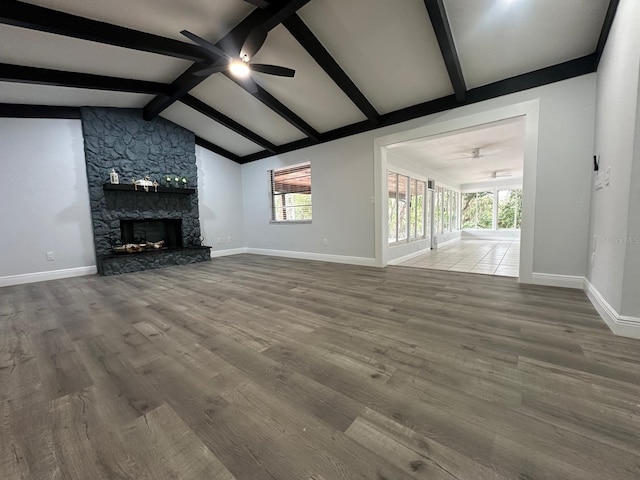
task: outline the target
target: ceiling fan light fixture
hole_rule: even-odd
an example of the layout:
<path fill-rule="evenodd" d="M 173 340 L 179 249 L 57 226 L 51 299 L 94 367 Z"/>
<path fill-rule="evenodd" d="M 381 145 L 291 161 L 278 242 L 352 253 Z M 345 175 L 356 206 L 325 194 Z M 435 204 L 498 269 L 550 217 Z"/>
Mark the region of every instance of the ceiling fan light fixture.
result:
<path fill-rule="evenodd" d="M 229 70 L 231 74 L 235 76 L 240 78 L 244 78 L 248 77 L 250 73 L 250 69 L 249 65 L 245 62 L 241 60 L 232 60 L 229 65 Z"/>

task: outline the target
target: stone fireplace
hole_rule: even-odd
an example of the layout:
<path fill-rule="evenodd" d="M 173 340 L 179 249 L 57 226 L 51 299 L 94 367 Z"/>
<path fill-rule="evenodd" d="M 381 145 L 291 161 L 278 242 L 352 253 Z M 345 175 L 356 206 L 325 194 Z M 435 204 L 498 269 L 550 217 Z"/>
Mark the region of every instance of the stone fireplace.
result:
<path fill-rule="evenodd" d="M 86 107 L 81 109 L 87 171 L 98 271 L 105 275 L 130 272 L 173 265 L 210 260 L 210 248 L 202 246 L 199 219 L 194 134 L 162 118 L 146 121 L 142 119 L 142 110 Z M 116 247 L 128 244 L 140 244 L 163 241 L 163 248 L 129 254 L 115 253 Z M 157 182 L 157 187 L 133 187 L 132 180 L 147 177 Z M 109 184 L 109 174 L 114 169 L 118 173 L 120 184 Z M 186 182 L 168 184 L 165 180 L 167 176 L 185 178 Z"/>

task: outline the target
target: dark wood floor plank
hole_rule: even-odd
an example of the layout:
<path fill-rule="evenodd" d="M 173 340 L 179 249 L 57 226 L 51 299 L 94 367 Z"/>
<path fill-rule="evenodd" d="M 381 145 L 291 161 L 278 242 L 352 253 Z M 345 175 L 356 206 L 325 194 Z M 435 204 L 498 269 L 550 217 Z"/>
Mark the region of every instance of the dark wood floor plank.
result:
<path fill-rule="evenodd" d="M 213 479 L 220 480 L 235 480 L 235 478 L 201 441 L 173 410 L 165 404 L 147 413 L 124 431 L 125 442 L 137 446 L 134 454 L 136 458 L 149 474 L 148 479 L 205 480 Z"/>
<path fill-rule="evenodd" d="M 473 478 L 479 480 L 507 480 L 491 468 L 487 468 L 428 437 L 421 435 L 391 419 L 370 409 L 366 408 L 363 412 L 349 428 L 346 434 L 380 456 L 395 464 L 416 478 L 433 479 L 446 479 Z"/>
<path fill-rule="evenodd" d="M 487 457 L 490 453 L 493 440 L 493 433 L 477 426 L 463 417 L 450 416 L 446 411 L 421 402 L 413 402 L 403 393 L 384 384 L 384 379 L 372 377 L 361 372 L 353 372 L 327 362 L 309 347 L 298 345 L 275 348 L 264 352 L 266 356 L 295 368 L 302 373 L 359 402 L 364 406 L 380 412 L 405 424 L 414 426 L 420 433 L 440 439 L 445 445 L 456 446 L 463 454 L 476 458 Z"/>
<path fill-rule="evenodd" d="M 42 386 L 50 400 L 61 397 L 91 385 L 92 381 L 70 338 L 62 328 L 58 328 L 45 331 L 39 336 L 35 337 L 33 343 L 39 369 Z"/>
<path fill-rule="evenodd" d="M 53 429 L 53 420 L 47 399 L 41 390 L 36 390 L 28 395 L 15 399 L 0 401 L 0 470 L 2 478 L 47 479 L 59 478 L 59 472 L 52 433 Z M 25 428 L 26 425 L 34 425 L 38 428 Z"/>
<path fill-rule="evenodd" d="M 291 407 L 270 395 L 252 382 L 247 382 L 237 389 L 229 391 L 223 395 L 227 400 L 255 423 L 255 429 L 261 432 L 265 445 L 269 445 L 269 449 L 261 448 L 252 452 L 277 478 L 323 478 L 341 480 L 354 480 L 358 478 L 381 478 L 408 479 L 412 477 L 408 474 L 403 474 L 402 470 L 383 461 L 377 456 L 341 432 L 331 428 L 316 418 L 301 411 L 296 415 L 290 415 Z M 289 461 L 283 462 L 288 457 Z"/>
<path fill-rule="evenodd" d="M 608 474 L 618 479 L 633 479 L 640 471 L 640 451 L 632 455 L 588 437 L 577 434 L 570 430 L 546 423 L 520 413 L 517 408 L 510 408 L 495 402 L 471 399 L 461 391 L 438 384 L 398 371 L 391 379 L 390 384 L 407 394 L 423 402 L 449 410 L 452 414 L 464 417 L 501 437 L 513 439 L 532 455 L 547 457 L 559 456 L 566 463 L 575 467 L 576 471 L 583 469 L 605 479 Z M 597 454 L 604 454 L 608 461 L 605 465 L 597 459 Z"/>
<path fill-rule="evenodd" d="M 225 480 L 441 479 L 446 480 L 623 480 L 640 478 L 640 341 L 613 336 L 581 291 L 519 284 L 515 279 L 400 267 L 377 268 L 251 255 L 235 255 L 197 264 L 109 277 L 87 276 L 0 289 L 0 479 L 110 479 L 219 478 Z"/>
<path fill-rule="evenodd" d="M 92 378 L 92 382 L 102 394 L 116 404 L 117 414 L 111 415 L 112 420 L 122 424 L 140 416 L 160 406 L 162 402 L 158 400 L 157 395 L 143 376 L 136 371 L 120 354 L 111 353 L 100 335 L 96 337 L 90 337 L 76 343 L 79 354 Z"/>
<path fill-rule="evenodd" d="M 114 421 L 113 414 L 118 413 L 111 401 L 105 400 L 103 394 L 97 388 L 92 386 L 52 401 L 53 435 L 56 455 L 61 473 L 61 478 L 78 479 L 148 478 L 143 469 L 127 452 L 127 446 L 123 443 L 117 426 L 119 422 Z"/>

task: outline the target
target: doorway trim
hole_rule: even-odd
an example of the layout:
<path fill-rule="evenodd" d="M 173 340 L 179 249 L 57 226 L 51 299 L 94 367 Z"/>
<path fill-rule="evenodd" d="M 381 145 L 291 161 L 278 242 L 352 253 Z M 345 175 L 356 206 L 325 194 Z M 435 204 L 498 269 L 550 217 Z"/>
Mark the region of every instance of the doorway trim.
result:
<path fill-rule="evenodd" d="M 460 112 L 461 117 L 441 122 L 429 124 L 405 131 L 374 138 L 374 190 L 376 202 L 374 219 L 375 231 L 375 256 L 376 266 L 387 267 L 388 247 L 386 242 L 388 227 L 388 216 L 387 212 L 388 194 L 386 187 L 387 161 L 387 147 L 397 143 L 410 141 L 436 135 L 451 133 L 458 130 L 521 116 L 525 116 L 525 137 L 523 171 L 523 197 L 519 273 L 519 283 L 533 283 L 534 232 L 538 149 L 539 113 L 539 99 L 532 100 L 469 115 Z"/>

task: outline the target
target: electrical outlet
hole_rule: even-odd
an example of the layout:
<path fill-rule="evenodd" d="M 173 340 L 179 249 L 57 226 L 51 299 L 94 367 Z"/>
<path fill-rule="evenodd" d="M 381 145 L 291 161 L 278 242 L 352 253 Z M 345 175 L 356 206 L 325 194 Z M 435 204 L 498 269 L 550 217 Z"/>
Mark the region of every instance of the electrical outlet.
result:
<path fill-rule="evenodd" d="M 230 237 L 229 235 L 227 238 L 227 243 L 231 243 L 232 239 L 231 235 Z"/>
<path fill-rule="evenodd" d="M 55 257 L 54 252 L 46 252 L 46 260 L 49 261 L 54 261 L 55 259 Z"/>
<path fill-rule="evenodd" d="M 222 241 L 221 237 L 217 237 L 216 242 L 217 244 L 221 244 L 222 242 Z"/>
<path fill-rule="evenodd" d="M 329 239 L 325 238 L 324 237 L 323 244 L 325 247 L 328 246 L 328 240 Z"/>

